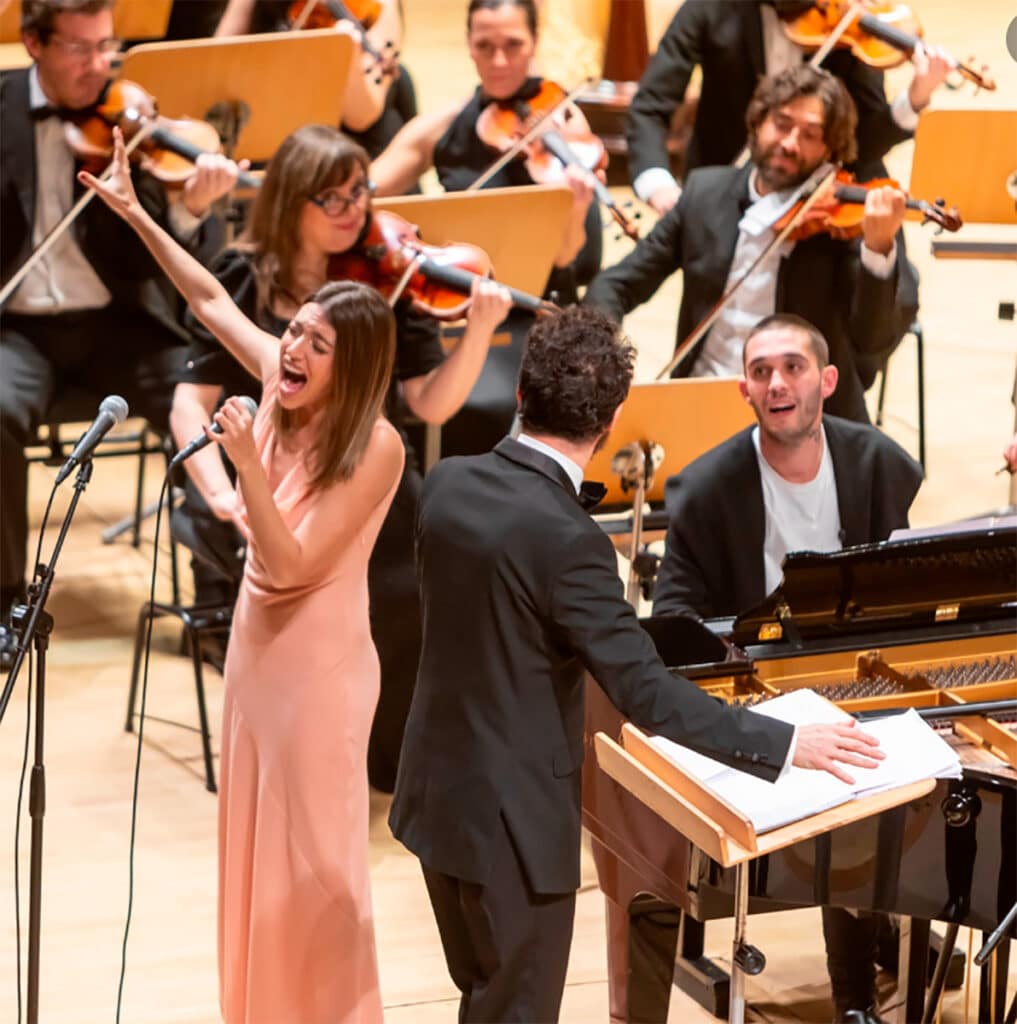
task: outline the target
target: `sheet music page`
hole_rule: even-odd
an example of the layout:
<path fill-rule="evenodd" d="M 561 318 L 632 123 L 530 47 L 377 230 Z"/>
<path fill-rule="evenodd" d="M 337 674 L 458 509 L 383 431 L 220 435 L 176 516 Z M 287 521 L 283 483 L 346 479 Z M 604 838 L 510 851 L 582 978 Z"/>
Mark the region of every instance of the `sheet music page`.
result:
<path fill-rule="evenodd" d="M 759 834 L 857 798 L 931 777 L 961 777 L 960 765 L 954 750 L 911 709 L 906 712 L 867 722 L 860 728 L 877 737 L 886 756 L 876 769 L 844 767 L 855 781 L 851 787 L 825 772 L 792 767 L 775 783 L 770 783 L 692 751 L 663 737 L 650 737 L 650 742 L 664 755 L 707 786 L 747 817 Z M 806 689 L 789 692 L 750 709 L 754 711 L 796 726 L 851 720 L 851 716 L 813 691 Z"/>

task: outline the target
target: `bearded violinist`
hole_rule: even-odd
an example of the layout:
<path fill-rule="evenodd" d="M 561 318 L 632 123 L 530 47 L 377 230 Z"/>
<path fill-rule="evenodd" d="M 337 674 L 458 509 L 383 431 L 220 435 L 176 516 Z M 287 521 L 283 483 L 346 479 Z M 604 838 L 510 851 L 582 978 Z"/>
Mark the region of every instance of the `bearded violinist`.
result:
<path fill-rule="evenodd" d="M 91 203 L 17 289 L 0 315 L 0 479 L 2 522 L 0 544 L 0 615 L 6 616 L 12 604 L 23 597 L 26 579 L 27 471 L 24 450 L 55 399 L 71 384 L 101 397 L 113 391 L 125 396 L 133 413 L 145 417 L 157 430 L 167 426 L 171 388 L 168 383 L 183 353 L 186 334 L 178 322 L 178 301 L 172 287 L 130 230 L 100 203 Z M 61 111 L 79 111 L 95 106 L 107 84 L 119 42 L 113 36 L 112 0 L 23 0 L 21 36 L 34 62 L 30 68 L 8 74 L 0 84 L 0 132 L 4 141 L 0 166 L 0 218 L 3 224 L 0 276 L 5 283 L 26 261 L 32 251 L 69 210 L 81 187 L 75 184 L 75 161 L 64 135 Z M 232 162 L 211 154 L 200 158 L 192 175 L 174 196 L 142 169 L 133 172 L 137 190 L 146 209 L 196 255 L 211 256 L 219 242 L 218 222 L 207 217 L 210 204 L 233 186 L 239 169 Z"/>
<path fill-rule="evenodd" d="M 683 293 L 678 319 L 678 342 L 684 340 L 737 279 L 746 279 L 707 334 L 690 347 L 675 367 L 674 376 L 740 376 L 741 352 L 747 332 L 762 318 L 773 313 L 794 313 L 815 324 L 829 342 L 831 361 L 839 370 L 837 389 L 825 404 L 829 414 L 867 423 L 861 363 L 883 359 L 911 322 L 916 305 L 915 281 L 903 256 L 901 226 L 906 204 L 903 192 L 886 186 L 869 191 L 859 240 L 841 240 L 826 234 L 769 247 L 776 238 L 774 223 L 793 203 L 797 188 L 811 179 L 817 182 L 833 165 L 851 163 L 855 152 L 855 108 L 843 83 L 828 72 L 801 65 L 760 81 L 747 112 L 751 159 L 742 169 L 730 166 L 699 168 L 691 173 L 679 202 L 623 261 L 597 275 L 584 299 L 620 319 L 652 296 L 660 284 L 678 268 L 683 270 Z"/>
<path fill-rule="evenodd" d="M 684 173 L 697 167 L 730 163 L 746 143 L 744 115 L 758 79 L 801 64 L 806 54 L 786 37 L 780 17 L 811 5 L 797 0 L 687 0 L 679 8 L 644 73 L 631 104 L 626 127 L 630 174 L 636 194 L 663 216 L 676 202 L 681 191 L 669 168 L 666 140 L 671 117 L 683 100 L 695 65 L 702 69 L 702 87 Z M 821 65 L 843 81 L 858 110 L 857 157 L 851 169 L 861 181 L 886 175 L 881 160 L 889 149 L 913 135 L 919 115 L 947 74 L 950 65 L 945 53 L 933 45 L 916 50 L 913 76 L 908 88 L 888 104 L 885 96 L 882 72 L 863 64 L 845 49 L 832 52 Z"/>

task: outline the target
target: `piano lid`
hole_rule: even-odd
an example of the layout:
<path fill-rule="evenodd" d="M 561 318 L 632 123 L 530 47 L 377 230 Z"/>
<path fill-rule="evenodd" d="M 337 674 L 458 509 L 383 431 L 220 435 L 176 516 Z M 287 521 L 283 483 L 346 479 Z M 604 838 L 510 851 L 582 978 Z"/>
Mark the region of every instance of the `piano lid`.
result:
<path fill-rule="evenodd" d="M 1017 528 L 994 528 L 863 545 L 827 554 L 796 552 L 784 558 L 782 584 L 760 605 L 736 618 L 731 639 L 739 647 L 780 640 L 796 646 L 810 638 L 960 619 L 975 620 L 1014 614 L 1005 607 L 1017 601 Z"/>

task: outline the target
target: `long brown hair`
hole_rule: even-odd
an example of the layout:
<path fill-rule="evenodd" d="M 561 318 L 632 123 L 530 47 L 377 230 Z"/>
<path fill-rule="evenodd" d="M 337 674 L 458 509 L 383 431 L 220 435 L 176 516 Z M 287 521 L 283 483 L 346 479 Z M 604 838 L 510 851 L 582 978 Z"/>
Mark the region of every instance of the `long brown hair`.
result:
<path fill-rule="evenodd" d="M 311 489 L 319 489 L 350 478 L 366 452 L 374 425 L 382 411 L 390 381 L 395 357 L 395 321 L 391 308 L 375 289 L 359 282 L 337 281 L 324 285 L 308 301 L 317 304 L 335 332 L 331 386 L 319 435 L 307 457 Z M 283 434 L 293 428 L 291 414 L 276 403 L 274 414 L 277 429 Z"/>
<path fill-rule="evenodd" d="M 267 166 L 265 176 L 253 205 L 247 226 L 237 242 L 237 248 L 254 254 L 258 314 L 273 311 L 276 300 L 282 297 L 295 304 L 303 302 L 307 296 L 295 292 L 293 269 L 300 242 L 298 227 L 305 202 L 326 189 L 344 184 L 358 166 L 367 174 L 370 160 L 361 147 L 334 128 L 325 125 L 309 124 L 294 131 L 283 141 Z"/>

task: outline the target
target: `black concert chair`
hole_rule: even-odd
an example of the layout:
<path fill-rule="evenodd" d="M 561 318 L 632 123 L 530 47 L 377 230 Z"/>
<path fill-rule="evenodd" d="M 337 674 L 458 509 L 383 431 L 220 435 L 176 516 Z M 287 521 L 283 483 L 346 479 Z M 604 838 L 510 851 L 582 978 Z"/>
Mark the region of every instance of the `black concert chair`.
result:
<path fill-rule="evenodd" d="M 911 325 L 905 336 L 909 334 L 915 338 L 916 353 L 918 460 L 926 471 L 925 405 L 924 366 L 924 333 L 922 323 L 916 319 Z M 884 418 L 884 408 L 889 360 L 889 356 L 880 371 L 880 378 L 875 425 L 882 428 Z"/>

